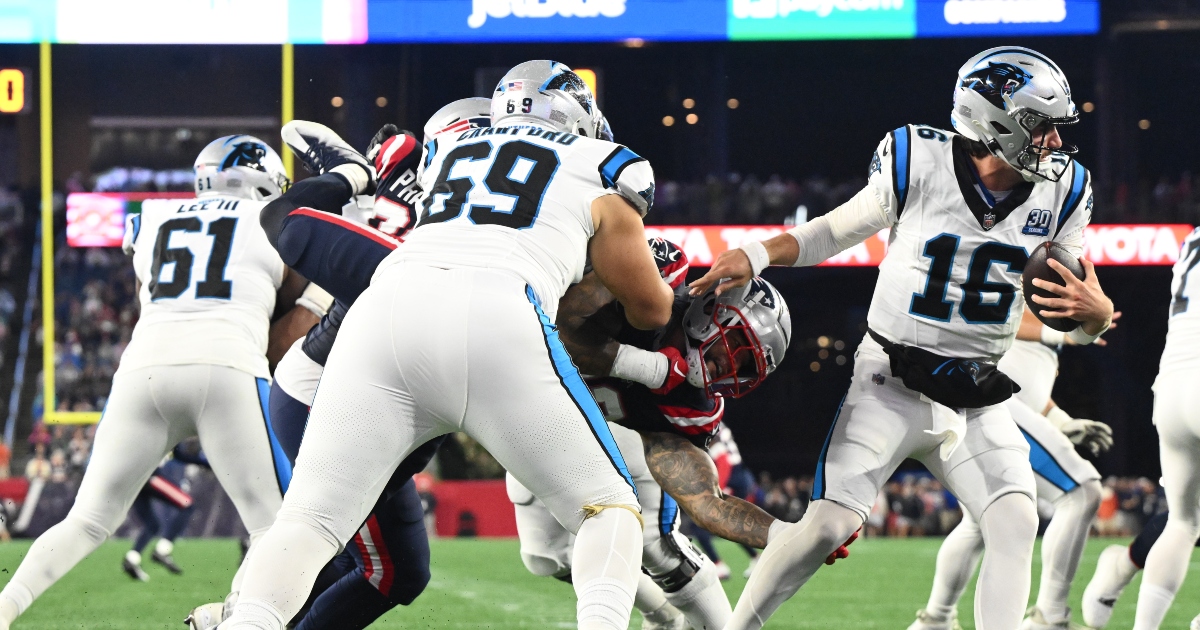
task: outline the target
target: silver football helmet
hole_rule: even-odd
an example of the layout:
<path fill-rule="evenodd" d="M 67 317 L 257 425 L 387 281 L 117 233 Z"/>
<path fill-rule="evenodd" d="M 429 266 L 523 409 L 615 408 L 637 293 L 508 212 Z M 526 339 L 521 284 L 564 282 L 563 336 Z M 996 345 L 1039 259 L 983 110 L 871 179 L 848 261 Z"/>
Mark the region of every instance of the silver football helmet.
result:
<path fill-rule="evenodd" d="M 280 158 L 272 148 L 260 139 L 247 135 L 234 135 L 219 138 L 208 144 L 200 153 L 194 163 L 195 174 L 194 185 L 197 196 L 229 195 L 256 200 L 266 200 L 276 197 L 288 189 L 290 182 Z"/>
<path fill-rule="evenodd" d="M 491 101 L 491 117 L 493 126 L 498 126 L 502 121 L 508 124 L 528 123 L 592 138 L 598 138 L 602 117 L 593 94 L 585 82 L 566 65 L 548 60 L 535 60 L 521 63 L 510 70 L 498 83 Z"/>
<path fill-rule="evenodd" d="M 476 97 L 471 97 L 457 100 L 446 105 L 437 111 L 426 123 L 423 130 L 424 138 L 423 144 L 427 144 L 434 136 L 446 132 L 466 131 L 468 129 L 491 126 L 491 99 Z"/>
<path fill-rule="evenodd" d="M 1057 125 L 1069 125 L 1078 121 L 1078 114 L 1067 79 L 1059 67 L 1047 57 L 1030 49 L 1012 46 L 989 49 L 974 56 L 959 69 L 951 116 L 952 125 L 961 135 L 984 144 L 992 154 L 1006 161 L 1029 181 L 1045 180 L 1056 181 L 1068 170 L 1076 147 L 1068 145 L 1055 149 L 1037 143 Z"/>
<path fill-rule="evenodd" d="M 784 358 L 791 336 L 791 320 L 787 304 L 777 289 L 764 279 L 756 275 L 746 287 L 729 291 L 717 297 L 715 286 L 693 300 L 683 318 L 684 331 L 688 341 L 689 384 L 704 389 L 709 396 L 740 397 L 760 385 Z"/>

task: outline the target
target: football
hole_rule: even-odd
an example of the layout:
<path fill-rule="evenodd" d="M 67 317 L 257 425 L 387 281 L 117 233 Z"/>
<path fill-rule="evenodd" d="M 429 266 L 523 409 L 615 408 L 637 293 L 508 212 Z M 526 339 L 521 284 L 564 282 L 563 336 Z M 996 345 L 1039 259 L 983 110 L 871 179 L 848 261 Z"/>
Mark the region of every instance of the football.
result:
<path fill-rule="evenodd" d="M 1032 300 L 1033 294 L 1045 297 L 1057 297 L 1052 293 L 1034 286 L 1033 279 L 1038 278 L 1060 285 L 1064 284 L 1062 276 L 1047 263 L 1052 258 L 1060 263 L 1078 278 L 1082 280 L 1084 276 L 1083 268 L 1079 260 L 1064 247 L 1054 242 L 1047 242 L 1038 246 L 1027 261 L 1023 273 L 1022 284 L 1027 307 L 1048 327 L 1063 332 L 1069 332 L 1082 325 L 1077 320 L 1064 318 L 1043 318 L 1042 313 L 1043 307 Z"/>

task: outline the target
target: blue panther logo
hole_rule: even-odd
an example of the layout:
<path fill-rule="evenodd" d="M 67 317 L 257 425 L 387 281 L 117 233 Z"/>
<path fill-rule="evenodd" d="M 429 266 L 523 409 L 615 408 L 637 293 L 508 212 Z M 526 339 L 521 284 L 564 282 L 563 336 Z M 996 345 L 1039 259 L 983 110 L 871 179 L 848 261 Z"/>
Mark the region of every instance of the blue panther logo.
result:
<path fill-rule="evenodd" d="M 1026 86 L 1033 78 L 1031 74 L 1013 64 L 1002 62 L 989 62 L 987 67 L 976 70 L 965 76 L 962 81 L 961 86 L 978 92 L 994 105 L 1004 110 L 1003 95 L 1011 95 Z"/>

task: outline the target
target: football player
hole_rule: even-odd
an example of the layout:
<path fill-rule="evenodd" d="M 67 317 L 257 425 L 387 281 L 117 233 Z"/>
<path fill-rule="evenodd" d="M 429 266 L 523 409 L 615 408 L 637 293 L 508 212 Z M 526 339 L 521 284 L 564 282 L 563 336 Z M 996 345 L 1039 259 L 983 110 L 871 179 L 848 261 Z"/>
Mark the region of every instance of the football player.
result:
<path fill-rule="evenodd" d="M 276 244 L 282 257 L 339 295 L 327 314 L 287 351 L 276 370 L 270 396 L 271 419 L 285 456 L 294 464 L 323 367 L 346 312 L 377 267 L 415 225 L 416 173 L 420 164 L 420 145 L 412 135 L 387 124 L 373 139 L 364 157 L 325 126 L 298 120 L 285 126 L 281 135 L 315 177 L 304 179 L 263 209 L 262 220 L 271 241 Z M 444 438 L 438 437 L 422 445 L 399 466 L 368 517 L 343 550 L 320 573 L 308 600 L 290 624 L 301 630 L 364 628 L 396 605 L 409 605 L 429 582 L 429 551 L 420 499 L 410 478 L 426 466 Z M 490 99 L 468 98 L 447 105 L 432 116 L 424 130 L 426 145 L 440 134 L 490 125 Z M 197 630 L 210 628 L 231 612 L 238 594 L 231 594 L 224 604 L 207 604 L 191 612 L 190 621 Z M 361 172 L 368 174 L 368 185 L 360 189 L 349 182 Z M 354 196 L 374 190 L 375 195 Z M 368 206 L 360 217 L 360 205 Z"/>
<path fill-rule="evenodd" d="M 769 264 L 812 266 L 888 227 L 892 231 L 868 315 L 868 333 L 857 350 L 851 386 L 823 448 L 814 480 L 813 502 L 800 523 L 774 533 L 738 603 L 729 630 L 757 628 L 818 569 L 827 555 L 862 525 L 882 486 L 905 457 L 920 460 L 961 502 L 979 524 L 987 551 L 981 567 L 975 607 L 977 628 L 1009 630 L 1020 626 L 1029 591 L 1032 554 L 1038 521 L 1028 446 L 1003 403 L 1013 393 L 1013 382 L 995 367 L 1014 339 L 1022 312 L 1020 274 L 1033 247 L 1056 240 L 1076 256 L 1082 254 L 1082 232 L 1091 215 L 1090 173 L 1071 158 L 1076 149 L 1063 145 L 1058 128 L 1078 120 L 1065 75 L 1050 59 L 1028 48 L 1004 47 L 983 51 L 959 69 L 951 118 L 955 132 L 908 124 L 886 135 L 870 163 L 868 185 L 846 204 L 783 235 L 723 253 L 708 274 L 693 283 L 693 292 L 742 286 Z M 1034 279 L 1034 284 L 1058 297 L 1032 296 L 1050 318 L 1070 317 L 1083 323 L 1069 335 L 1078 343 L 1089 343 L 1109 326 L 1113 306 L 1101 289 L 1091 263 L 1082 260 L 1086 280 L 1077 279 L 1054 260 L 1048 264 L 1064 276 L 1065 286 Z"/>
<path fill-rule="evenodd" d="M 1200 393 L 1195 385 L 1200 381 L 1200 304 L 1190 304 L 1191 299 L 1200 299 L 1196 286 L 1200 281 L 1200 272 L 1196 271 L 1200 258 L 1200 228 L 1196 228 L 1184 241 L 1180 255 L 1173 268 L 1172 295 L 1166 342 L 1154 388 L 1155 395 L 1153 419 L 1159 433 L 1162 480 L 1170 509 L 1165 527 L 1147 555 L 1138 599 L 1134 630 L 1156 630 L 1160 625 L 1188 571 L 1192 551 L 1200 535 L 1200 413 Z M 1191 623 L 1191 628 L 1200 628 L 1200 616 Z"/>
<path fill-rule="evenodd" d="M 357 530 L 397 466 L 418 444 L 459 429 L 472 436 L 541 501 L 576 538 L 573 562 L 579 627 L 583 630 L 627 628 L 639 571 L 642 524 L 632 479 L 598 407 L 563 346 L 553 322 L 562 293 L 582 276 L 586 260 L 623 305 L 629 322 L 642 329 L 657 329 L 669 320 L 673 294 L 658 272 L 645 238 L 641 218 L 653 203 L 653 175 L 648 163 L 627 148 L 598 139 L 602 119 L 588 86 L 564 64 L 532 60 L 510 70 L 497 86 L 492 101 L 492 127 L 443 136 L 428 146 L 419 181 L 425 196 L 420 223 L 378 268 L 369 286 L 349 309 L 327 363 L 311 412 L 292 487 L 260 551 L 250 557 L 246 584 L 225 630 L 279 629 L 300 609 L 319 570 Z"/>
<path fill-rule="evenodd" d="M 265 203 L 290 185 L 278 155 L 259 139 L 241 135 L 220 138 L 207 145 L 195 161 L 195 200 L 146 200 L 140 213 L 128 217 L 123 249 L 132 256 L 139 287 L 141 314 L 115 376 L 86 473 L 68 516 L 37 539 L 0 595 L 0 628 L 6 628 L 42 593 L 103 542 L 119 526 L 142 487 L 172 446 L 197 435 L 213 470 L 254 540 L 271 525 L 291 476 L 291 467 L 279 451 L 267 414 L 270 366 L 279 356 L 268 357 L 269 339 L 278 332 L 271 326 L 273 313 L 292 310 L 308 281 L 289 271 L 269 244 L 257 220 Z M 240 569 L 232 582 L 235 592 L 243 574 Z"/>
<path fill-rule="evenodd" d="M 628 327 L 611 295 L 589 275 L 569 290 L 560 303 L 561 335 L 582 371 L 609 376 L 588 378 L 587 382 L 609 422 L 636 483 L 645 521 L 642 564 L 650 579 L 639 584 L 636 601 L 647 622 L 655 627 L 672 627 L 669 615 L 679 609 L 693 628 L 723 628 L 732 613 L 713 562 L 693 548 L 679 530 L 679 507 L 714 529 L 744 541 L 750 534 L 737 528 L 742 523 L 762 523 L 758 537 L 764 539 L 773 518 L 755 506 L 722 494 L 716 469 L 703 450 L 719 429 L 726 394 L 744 395 L 760 383 L 782 361 L 791 333 L 790 316 L 780 294 L 764 280 L 756 279 L 752 290 L 718 298 L 712 294 L 692 299 L 681 289 L 671 321 L 663 329 L 647 332 Z M 523 561 L 532 573 L 563 578 L 571 573 L 570 536 L 538 500 L 510 476 L 509 495 L 516 506 Z M 677 246 L 659 238 L 650 241 L 664 279 L 682 288 L 688 259 Z M 658 363 L 660 358 L 670 364 L 669 372 L 656 376 L 638 366 Z"/>
<path fill-rule="evenodd" d="M 130 577 L 144 582 L 149 580 L 149 575 L 141 568 L 142 552 L 152 539 L 161 534 L 151 555 L 151 560 L 161 565 L 173 574 L 180 575 L 183 571 L 173 558 L 174 541 L 187 526 L 194 511 L 194 503 L 188 491 L 187 465 L 192 464 L 212 469 L 207 459 L 196 445 L 181 443 L 172 450 L 172 455 L 157 468 L 134 501 L 132 508 L 142 524 L 142 529 L 135 538 L 134 545 L 122 560 L 122 568 Z M 167 516 L 165 525 L 160 519 L 155 509 L 155 503 L 160 503 Z"/>
<path fill-rule="evenodd" d="M 1067 597 L 1101 498 L 1100 475 L 1093 465 L 1074 450 L 1077 443 L 1096 456 L 1112 447 L 1112 430 L 1101 422 L 1072 418 L 1049 398 L 1058 372 L 1058 352 L 1065 340 L 1065 334 L 1044 325 L 1026 308 L 1014 343 L 997 366 L 1022 387 L 1006 404 L 1030 448 L 1030 463 L 1034 471 L 1038 497 L 1054 503 L 1054 515 L 1042 541 L 1042 571 L 1037 602 L 1021 625 L 1022 630 L 1069 629 L 1070 619 Z M 965 511 L 963 520 L 946 538 L 938 554 L 934 584 L 928 605 L 920 611 L 909 630 L 950 630 L 958 627 L 955 612 L 984 547 L 978 523 Z"/>

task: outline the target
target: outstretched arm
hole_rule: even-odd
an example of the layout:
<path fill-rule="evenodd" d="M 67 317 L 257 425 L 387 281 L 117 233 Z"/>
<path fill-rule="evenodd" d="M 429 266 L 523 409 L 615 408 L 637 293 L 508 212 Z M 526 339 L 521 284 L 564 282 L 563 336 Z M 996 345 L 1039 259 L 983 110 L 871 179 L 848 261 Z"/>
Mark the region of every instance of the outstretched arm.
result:
<path fill-rule="evenodd" d="M 719 484 L 716 466 L 706 453 L 681 436 L 663 432 L 642 432 L 642 437 L 649 470 L 661 487 L 677 501 L 682 509 L 702 528 L 725 539 L 759 548 L 766 547 L 770 527 L 777 520 L 761 509 L 741 499 L 724 494 Z"/>

